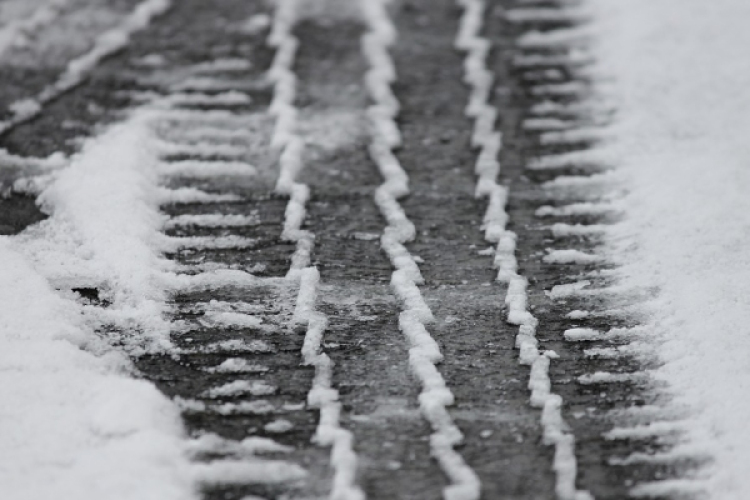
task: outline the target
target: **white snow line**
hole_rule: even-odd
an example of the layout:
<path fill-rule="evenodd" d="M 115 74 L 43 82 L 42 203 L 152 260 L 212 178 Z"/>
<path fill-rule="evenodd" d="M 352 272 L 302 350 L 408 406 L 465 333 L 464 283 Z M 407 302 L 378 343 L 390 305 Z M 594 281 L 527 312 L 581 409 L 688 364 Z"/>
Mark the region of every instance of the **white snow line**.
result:
<path fill-rule="evenodd" d="M 133 33 L 147 27 L 153 17 L 163 14 L 171 5 L 171 0 L 144 0 L 127 16 L 121 24 L 105 32 L 97 37 L 92 48 L 86 53 L 68 62 L 65 70 L 56 82 L 42 90 L 36 97 L 22 100 L 11 104 L 10 108 L 13 112 L 13 116 L 4 122 L 0 122 L 0 134 L 5 133 L 10 129 L 37 116 L 41 111 L 43 105 L 82 83 L 90 71 L 99 64 L 102 60 L 127 46 Z"/>
<path fill-rule="evenodd" d="M 657 421 L 646 424 L 629 427 L 617 427 L 607 432 L 603 435 L 604 439 L 611 440 L 637 440 L 650 439 L 656 437 L 666 436 L 678 434 L 684 432 L 688 429 L 688 425 L 684 422 L 676 421 Z"/>
<path fill-rule="evenodd" d="M 227 214 L 221 213 L 213 214 L 197 214 L 195 215 L 187 214 L 171 217 L 165 224 L 165 229 L 189 226 L 218 228 L 221 227 L 240 227 L 253 226 L 259 224 L 259 219 L 257 215 Z"/>
<path fill-rule="evenodd" d="M 28 17 L 22 19 L 9 22 L 0 28 L 0 56 L 8 50 L 12 48 L 26 37 L 44 29 L 57 19 L 68 7 L 70 0 L 49 0 L 34 10 Z"/>
<path fill-rule="evenodd" d="M 7 168 L 19 168 L 31 170 L 37 170 L 41 172 L 47 172 L 57 170 L 64 167 L 69 163 L 69 159 L 61 152 L 57 152 L 45 158 L 33 157 L 26 157 L 13 154 L 4 149 L 0 149 L 0 169 Z"/>
<path fill-rule="evenodd" d="M 221 460 L 216 460 L 206 463 L 195 463 L 191 468 L 192 475 L 204 485 L 235 485 L 258 484 L 272 484 L 285 483 L 302 480 L 307 476 L 307 472 L 301 466 L 287 461 L 250 458 L 238 460 L 229 459 Z"/>
<path fill-rule="evenodd" d="M 484 0 L 457 0 L 464 10 L 455 44 L 457 48 L 467 52 L 465 67 L 465 80 L 472 90 L 467 115 L 475 117 L 475 127 L 471 143 L 480 150 L 476 166 L 478 178 L 476 195 L 488 197 L 489 204 L 484 220 L 485 240 L 496 244 L 495 265 L 500 268 L 498 280 L 508 284 L 506 302 L 508 309 L 507 322 L 520 326 L 515 345 L 521 350 L 520 363 L 532 365 L 529 387 L 532 391 L 530 402 L 532 406 L 543 408 L 542 423 L 545 443 L 555 447 L 553 466 L 556 476 L 556 494 L 559 500 L 589 500 L 593 498 L 587 491 L 577 490 L 575 484 L 577 471 L 574 438 L 568 431 L 561 413 L 562 398 L 550 392 L 549 364 L 551 359 L 558 356 L 552 351 L 539 352 L 535 335 L 538 320 L 527 310 L 527 279 L 518 275 L 515 256 L 516 234 L 506 230 L 508 216 L 505 210 L 507 190 L 495 181 L 500 169 L 497 157 L 501 147 L 501 135 L 493 130 L 496 111 L 488 102 L 492 81 L 492 77 L 485 63 L 488 41 L 480 36 L 483 14 L 486 6 Z M 531 17 L 540 21 L 539 10 L 534 11 L 533 16 L 519 10 L 508 12 L 519 21 Z"/>
<path fill-rule="evenodd" d="M 163 187 L 159 189 L 159 198 L 160 204 L 181 204 L 204 203 L 221 203 L 242 201 L 242 197 L 238 195 L 213 193 L 208 192 L 195 188 L 182 188 L 172 189 Z"/>
<path fill-rule="evenodd" d="M 581 216 L 599 216 L 616 213 L 620 213 L 622 209 L 621 205 L 610 202 L 603 203 L 585 202 L 580 202 L 557 207 L 553 206 L 543 206 L 538 208 L 534 214 L 538 217 L 544 217 L 551 216 L 558 217 Z"/>
<path fill-rule="evenodd" d="M 164 95 L 154 91 L 137 91 L 128 90 L 117 93 L 136 102 L 147 103 L 152 103 L 153 106 L 186 106 L 221 107 L 242 105 L 246 105 L 252 103 L 252 98 L 246 93 L 233 90 L 221 92 L 217 94 L 210 94 L 199 92 L 177 92 Z"/>
<path fill-rule="evenodd" d="M 598 371 L 597 372 L 584 374 L 578 377 L 577 380 L 580 384 L 587 385 L 601 384 L 632 383 L 641 383 L 650 379 L 647 374 L 643 372 L 633 373 L 617 373 Z"/>
<path fill-rule="evenodd" d="M 592 348 L 584 350 L 584 355 L 589 358 L 612 359 L 618 359 L 629 356 L 644 355 L 646 352 L 644 347 L 636 345 L 629 344 L 614 347 Z"/>
<path fill-rule="evenodd" d="M 246 147 L 238 145 L 222 143 L 203 142 L 195 143 L 185 143 L 162 140 L 158 144 L 160 155 L 165 156 L 177 156 L 177 155 L 198 157 L 198 158 L 227 157 L 236 159 L 245 156 L 248 152 Z"/>
<path fill-rule="evenodd" d="M 183 160 L 185 161 L 167 162 L 160 162 L 157 166 L 157 170 L 160 175 L 166 177 L 195 178 L 203 179 L 214 178 L 221 176 L 231 176 L 236 177 L 255 176 L 257 172 L 253 166 L 243 162 L 231 161 L 217 161 Z"/>
<path fill-rule="evenodd" d="M 356 485 L 357 456 L 353 450 L 353 437 L 351 432 L 340 427 L 339 416 L 341 409 L 338 391 L 332 387 L 332 374 L 333 362 L 321 349 L 321 342 L 329 321 L 325 315 L 315 310 L 315 304 L 320 276 L 318 270 L 313 267 L 307 267 L 300 272 L 300 289 L 294 316 L 294 321 L 307 327 L 302 350 L 303 364 L 316 367 L 312 386 L 307 397 L 309 407 L 318 408 L 320 412 L 320 418 L 313 441 L 322 446 L 331 446 L 331 462 L 334 472 L 333 483 L 329 499 L 334 500 L 364 500 L 365 496 L 361 489 Z"/>
<path fill-rule="evenodd" d="M 539 131 L 543 132 L 548 131 L 561 131 L 570 129 L 574 129 L 577 125 L 576 121 L 564 120 L 557 118 L 525 118 L 522 123 L 523 130 L 532 131 Z"/>
<path fill-rule="evenodd" d="M 191 456 L 196 457 L 202 454 L 209 454 L 239 457 L 252 457 L 262 453 L 290 453 L 295 449 L 290 446 L 283 445 L 271 439 L 253 436 L 239 441 L 223 438 L 215 434 L 203 434 L 189 441 L 186 446 L 187 451 Z"/>
<path fill-rule="evenodd" d="M 236 79 L 234 80 L 222 77 L 194 76 L 175 84 L 169 88 L 173 91 L 198 92 L 238 92 L 256 90 L 263 88 L 267 85 L 267 82 L 261 80 L 257 81 L 242 79 Z"/>
<path fill-rule="evenodd" d="M 246 93 L 233 90 L 228 91 L 215 94 L 193 93 L 174 93 L 165 98 L 174 105 L 181 106 L 219 106 L 251 104 L 252 98 Z"/>
<path fill-rule="evenodd" d="M 632 328 L 613 328 L 606 332 L 590 328 L 571 328 L 564 331 L 564 338 L 569 341 L 596 341 L 619 340 L 627 340 L 641 337 L 646 333 L 642 327 L 634 327 Z"/>
<path fill-rule="evenodd" d="M 281 0 L 277 5 L 268 42 L 277 50 L 268 76 L 275 86 L 270 111 L 277 119 L 271 143 L 273 147 L 280 149 L 279 161 L 280 171 L 275 190 L 290 197 L 286 208 L 282 238 L 297 243 L 286 279 L 299 280 L 299 290 L 293 319 L 307 328 L 302 350 L 303 364 L 315 366 L 313 383 L 307 397 L 308 405 L 319 409 L 320 418 L 313 441 L 317 444 L 331 447 L 330 463 L 334 470 L 330 500 L 364 500 L 365 494 L 356 484 L 357 457 L 353 449 L 353 436 L 351 432 L 341 427 L 339 419 L 341 408 L 338 391 L 332 387 L 333 362 L 321 349 L 322 338 L 328 323 L 327 316 L 315 310 L 315 304 L 320 275 L 316 267 L 310 267 L 310 257 L 315 237 L 312 232 L 301 229 L 306 213 L 305 206 L 311 192 L 307 185 L 295 181 L 302 166 L 305 141 L 296 133 L 297 119 L 297 110 L 294 104 L 296 93 L 296 76 L 292 69 L 299 41 L 291 34 L 297 19 L 298 0 Z"/>
<path fill-rule="evenodd" d="M 205 391 L 201 396 L 213 399 L 218 398 L 239 396 L 243 395 L 262 396 L 272 395 L 277 392 L 278 388 L 263 381 L 239 379 Z"/>
<path fill-rule="evenodd" d="M 592 35 L 590 30 L 580 27 L 573 27 L 575 28 L 560 29 L 549 31 L 528 31 L 516 39 L 516 45 L 522 48 L 529 49 L 558 49 L 561 47 L 571 47 L 588 44 Z"/>
<path fill-rule="evenodd" d="M 220 364 L 216 366 L 203 368 L 204 371 L 211 373 L 228 373 L 232 374 L 249 373 L 263 373 L 269 371 L 269 367 L 264 365 L 260 365 L 256 363 L 253 363 L 243 358 L 228 358 Z"/>
<path fill-rule="evenodd" d="M 247 130 L 243 128 L 221 128 L 214 126 L 199 126 L 181 130 L 170 130 L 169 133 L 172 140 L 189 142 L 203 142 L 238 141 L 247 140 Z"/>
<path fill-rule="evenodd" d="M 226 353 L 231 352 L 260 353 L 262 354 L 274 352 L 274 348 L 269 344 L 262 340 L 255 340 L 247 341 L 239 339 L 222 341 L 211 344 L 190 349 L 180 349 L 174 352 L 178 354 L 209 353 Z"/>
<path fill-rule="evenodd" d="M 266 284 L 270 284 L 268 278 L 260 278 L 243 271 L 230 269 L 218 269 L 194 275 L 180 275 L 174 276 L 170 285 L 173 290 L 184 292 L 219 289 L 229 287 L 238 287 L 242 288 L 262 286 Z"/>
<path fill-rule="evenodd" d="M 278 3 L 268 41 L 270 45 L 276 48 L 276 53 L 268 75 L 274 86 L 274 93 L 269 112 L 277 118 L 271 142 L 272 146 L 280 149 L 279 160 L 280 171 L 275 190 L 290 197 L 286 210 L 282 238 L 297 243 L 288 274 L 290 278 L 298 277 L 300 272 L 310 265 L 310 255 L 314 242 L 314 236 L 311 232 L 301 229 L 306 213 L 305 205 L 310 195 L 309 187 L 295 181 L 299 171 L 303 168 L 302 159 L 305 144 L 303 139 L 296 133 L 297 119 L 297 110 L 294 104 L 296 93 L 296 76 L 292 69 L 296 52 L 299 42 L 291 33 L 296 21 L 297 0 L 283 0 Z"/>
<path fill-rule="evenodd" d="M 399 104 L 389 85 L 396 79 L 395 68 L 387 48 L 395 42 L 397 33 L 389 17 L 386 7 L 388 0 L 362 0 L 360 4 L 368 30 L 361 39 L 362 52 L 369 65 L 365 78 L 365 83 L 373 103 L 368 110 L 372 139 L 369 149 L 370 156 L 377 166 L 384 180 L 375 192 L 375 201 L 388 224 L 381 238 L 381 244 L 395 269 L 391 279 L 391 286 L 402 303 L 402 311 L 399 317 L 399 327 L 410 343 L 409 356 L 410 367 L 422 384 L 422 391 L 419 398 L 421 412 L 434 431 L 431 437 L 431 451 L 451 483 L 442 493 L 446 500 L 473 500 L 479 498 L 481 486 L 478 477 L 453 448 L 464 438 L 447 411 L 446 406 L 453 404 L 453 396 L 435 365 L 441 358 L 439 347 L 423 325 L 433 319 L 431 311 L 425 302 L 417 285 L 424 282 L 417 264 L 403 244 L 415 238 L 415 229 L 397 200 L 408 193 L 408 176 L 391 150 L 400 144 L 400 133 L 394 119 L 399 109 Z"/>
<path fill-rule="evenodd" d="M 612 158 L 603 149 L 585 149 L 583 150 L 574 151 L 552 155 L 543 156 L 528 162 L 527 168 L 534 170 L 547 170 L 560 169 L 569 167 L 590 168 L 595 168 L 602 169 L 608 166 L 611 162 Z"/>
<path fill-rule="evenodd" d="M 243 249 L 252 248 L 257 245 L 258 240 L 254 238 L 250 238 L 234 235 L 228 235 L 226 236 L 194 236 L 176 237 L 164 236 L 162 240 L 161 250 L 167 252 L 175 252 L 182 249 L 214 249 L 218 250 L 227 249 Z"/>
<path fill-rule="evenodd" d="M 219 130 L 224 130 L 228 129 L 235 132 L 240 128 L 246 128 L 253 125 L 254 118 L 252 116 L 236 114 L 228 110 L 209 110 L 172 108 L 170 104 L 160 100 L 152 102 L 150 106 L 159 110 L 161 119 L 167 121 L 177 121 L 187 123 L 194 123 L 202 127 L 206 127 L 213 126 L 210 128 L 227 127 Z"/>
<path fill-rule="evenodd" d="M 197 64 L 189 68 L 191 72 L 200 74 L 203 73 L 213 74 L 221 72 L 243 72 L 252 69 L 253 65 L 251 62 L 245 59 L 237 58 L 224 58 L 209 62 Z"/>
<path fill-rule="evenodd" d="M 562 131 L 552 131 L 542 133 L 539 137 L 540 144 L 545 145 L 568 145 L 584 143 L 597 143 L 606 139 L 608 134 L 600 129 L 596 128 L 583 127 Z"/>
<path fill-rule="evenodd" d="M 697 495 L 705 495 L 710 487 L 708 483 L 700 480 L 688 479 L 674 479 L 640 483 L 628 492 L 632 497 L 639 498 L 660 498 L 671 497 L 675 498 L 686 497 L 694 497 Z"/>

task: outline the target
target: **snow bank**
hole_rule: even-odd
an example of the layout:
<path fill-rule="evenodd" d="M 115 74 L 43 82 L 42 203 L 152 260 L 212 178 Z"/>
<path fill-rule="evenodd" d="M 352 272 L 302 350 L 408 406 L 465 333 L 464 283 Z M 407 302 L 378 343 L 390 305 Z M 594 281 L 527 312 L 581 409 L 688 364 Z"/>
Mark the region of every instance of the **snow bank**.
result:
<path fill-rule="evenodd" d="M 164 218 L 159 212 L 160 193 L 158 187 L 157 156 L 152 145 L 149 113 L 137 113 L 125 122 L 112 127 L 100 136 L 88 141 L 80 154 L 72 158 L 69 168 L 59 171 L 54 181 L 38 198 L 51 217 L 18 237 L 12 244 L 29 259 L 37 271 L 59 288 L 97 288 L 101 299 L 112 303 L 106 312 L 110 320 L 134 333 L 131 337 L 119 339 L 133 349 L 150 349 L 167 347 L 169 326 L 163 318 L 166 297 L 164 272 L 170 265 L 160 254 L 160 248 L 168 242 L 160 233 Z"/>
<path fill-rule="evenodd" d="M 715 460 L 694 485 L 705 489 L 716 500 L 750 498 L 750 427 L 746 424 L 750 415 L 750 362 L 750 196 L 750 61 L 748 57 L 750 5 L 746 0 L 631 0 L 627 2 L 589 2 L 596 31 L 597 72 L 608 81 L 600 86 L 619 111 L 610 134 L 618 139 L 605 149 L 629 178 L 630 193 L 625 200 L 627 220 L 613 229 L 610 239 L 614 257 L 624 264 L 620 272 L 626 285 L 660 289 L 659 295 L 653 298 L 652 339 L 665 364 L 654 375 L 668 383 L 676 397 L 675 404 L 693 408 L 687 422 L 689 440 Z M 640 486 L 636 493 L 643 495 L 688 488 L 686 481 Z"/>
<path fill-rule="evenodd" d="M 132 500 L 183 500 L 197 497 L 183 451 L 183 439 L 178 410 L 149 383 L 129 378 L 123 369 L 128 363 L 125 357 L 112 352 L 99 357 L 81 349 L 98 350 L 104 348 L 93 331 L 82 323 L 79 311 L 68 301 L 58 296 L 21 255 L 10 248 L 8 237 L 0 239 L 0 303 L 3 309 L 0 318 L 0 431 L 0 497 L 17 500 L 37 500 L 46 498 Z"/>

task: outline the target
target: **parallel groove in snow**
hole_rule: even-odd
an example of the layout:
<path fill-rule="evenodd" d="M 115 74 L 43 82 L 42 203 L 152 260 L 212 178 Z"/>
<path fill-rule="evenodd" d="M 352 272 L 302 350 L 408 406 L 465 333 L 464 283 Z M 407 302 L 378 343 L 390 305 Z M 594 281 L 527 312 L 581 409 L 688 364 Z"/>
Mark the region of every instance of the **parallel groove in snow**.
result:
<path fill-rule="evenodd" d="M 361 4 L 368 30 L 362 37 L 362 51 L 370 66 L 365 78 L 365 84 L 374 104 L 368 109 L 372 130 L 372 141 L 368 149 L 385 182 L 376 189 L 375 201 L 388 224 L 381 238 L 381 244 L 395 269 L 392 274 L 391 286 L 402 303 L 402 311 L 399 316 L 399 327 L 410 343 L 409 356 L 410 367 L 422 384 L 422 391 L 419 398 L 421 412 L 430 423 L 434 432 L 430 437 L 431 452 L 452 483 L 442 491 L 446 500 L 474 500 L 479 498 L 481 486 L 477 475 L 454 449 L 463 439 L 462 433 L 453 422 L 446 408 L 454 403 L 454 397 L 435 365 L 443 359 L 438 346 L 424 326 L 433 319 L 432 312 L 425 302 L 417 285 L 422 283 L 423 279 L 417 264 L 403 244 L 415 238 L 415 226 L 409 221 L 397 199 L 409 193 L 408 176 L 391 150 L 401 144 L 400 132 L 395 121 L 400 106 L 389 85 L 396 80 L 395 68 L 387 48 L 394 43 L 397 34 L 386 10 L 387 0 L 362 0 Z"/>
<path fill-rule="evenodd" d="M 475 119 L 475 127 L 471 145 L 480 149 L 476 167 L 478 178 L 476 195 L 489 198 L 489 204 L 484 221 L 485 239 L 496 244 L 495 264 L 499 269 L 498 280 L 509 284 L 505 303 L 508 307 L 507 322 L 520 326 L 515 345 L 520 351 L 520 363 L 531 365 L 530 388 L 532 406 L 542 407 L 542 422 L 544 443 L 555 446 L 553 468 L 556 474 L 556 495 L 561 500 L 589 500 L 593 497 L 586 491 L 576 489 L 577 468 L 574 436 L 568 432 L 561 413 L 562 397 L 550 392 L 549 363 L 558 356 L 552 351 L 540 352 L 535 334 L 538 321 L 527 309 L 527 279 L 518 275 L 515 254 L 516 235 L 505 229 L 508 217 L 505 208 L 507 190 L 496 182 L 500 167 L 497 157 L 501 147 L 501 135 L 493 129 L 497 110 L 488 103 L 494 77 L 486 66 L 485 60 L 490 47 L 489 41 L 481 36 L 482 17 L 486 7 L 484 0 L 457 0 L 464 10 L 455 44 L 457 48 L 467 52 L 465 63 L 465 82 L 473 88 L 466 114 Z M 509 19 L 518 22 L 551 18 L 558 19 L 560 13 L 541 10 L 515 10 L 507 13 Z"/>

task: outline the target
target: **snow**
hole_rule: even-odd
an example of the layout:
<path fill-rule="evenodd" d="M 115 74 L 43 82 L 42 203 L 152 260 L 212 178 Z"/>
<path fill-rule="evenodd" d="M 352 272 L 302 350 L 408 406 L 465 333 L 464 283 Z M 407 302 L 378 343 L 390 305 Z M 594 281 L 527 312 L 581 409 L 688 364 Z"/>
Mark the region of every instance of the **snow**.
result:
<path fill-rule="evenodd" d="M 249 483 L 258 484 L 271 484 L 302 480 L 307 476 L 307 472 L 298 465 L 287 461 L 258 459 L 254 460 L 245 458 L 240 460 L 230 459 L 213 461 L 210 463 L 194 465 L 194 472 L 201 482 L 206 485 L 244 485 Z"/>
<path fill-rule="evenodd" d="M 600 236 L 606 232 L 608 227 L 607 225 L 593 224 L 589 225 L 577 224 L 555 223 L 550 227 L 553 237 L 557 239 L 575 236 L 584 237 L 593 237 Z"/>
<path fill-rule="evenodd" d="M 167 228 L 182 227 L 186 226 L 209 227 L 243 227 L 257 225 L 260 218 L 256 215 L 232 214 L 214 213 L 216 214 L 185 214 L 171 217 L 164 226 Z"/>
<path fill-rule="evenodd" d="M 602 260 L 600 256 L 589 254 L 576 249 L 557 249 L 555 250 L 549 250 L 542 260 L 547 263 L 554 264 L 589 264 L 598 262 Z"/>
<path fill-rule="evenodd" d="M 38 115 L 42 111 L 42 106 L 81 83 L 88 73 L 105 58 L 124 48 L 129 44 L 132 34 L 147 27 L 153 18 L 167 11 L 171 5 L 171 0 L 143 0 L 116 26 L 98 35 L 89 51 L 69 61 L 64 71 L 53 84 L 48 86 L 33 98 L 23 99 L 8 106 L 14 112 L 12 117 L 0 123 L 0 131 L 3 132 Z M 49 12 L 37 11 L 37 14 L 42 14 L 41 25 L 52 20 L 50 16 L 54 17 L 65 3 L 58 0 L 59 8 L 51 5 Z M 28 20 L 31 30 L 36 26 L 33 17 Z"/>
<path fill-rule="evenodd" d="M 57 295 L 45 279 L 36 272 L 29 261 L 12 248 L 6 236 L 0 239 L 0 301 L 4 309 L 0 322 L 0 396 L 4 404 L 0 413 L 0 496 L 17 500 L 46 498 L 183 500 L 198 497 L 183 449 L 183 434 L 178 409 L 149 383 L 130 378 L 128 358 L 110 349 L 83 320 L 76 304 Z"/>
<path fill-rule="evenodd" d="M 294 428 L 294 424 L 287 420 L 283 419 L 278 419 L 269 423 L 264 426 L 264 431 L 272 433 L 284 433 L 289 431 Z"/>
<path fill-rule="evenodd" d="M 220 386 L 212 388 L 206 391 L 205 396 L 211 398 L 231 397 L 245 395 L 260 396 L 273 394 L 277 391 L 276 387 L 262 381 L 238 380 Z"/>
<path fill-rule="evenodd" d="M 84 286 L 95 287 L 113 303 L 108 315 L 118 314 L 122 326 L 134 333 L 122 339 L 132 350 L 168 348 L 169 325 L 163 318 L 166 299 L 165 274 L 171 266 L 159 253 L 163 239 L 159 232 L 164 219 L 158 210 L 158 191 L 154 168 L 156 161 L 155 153 L 150 146 L 149 113 L 134 113 L 128 120 L 109 129 L 101 135 L 86 142 L 81 153 L 71 158 L 69 167 L 58 172 L 52 183 L 38 198 L 51 217 L 31 228 L 14 240 L 13 245 L 32 262 L 37 271 L 57 285 L 69 288 Z"/>
<path fill-rule="evenodd" d="M 189 178 L 208 179 L 223 176 L 254 176 L 257 170 L 252 166 L 243 162 L 217 161 L 183 160 L 185 161 L 167 162 L 161 162 L 157 165 L 157 169 L 160 175 L 170 177 L 182 177 Z"/>
<path fill-rule="evenodd" d="M 206 368 L 207 371 L 215 373 L 262 373 L 268 371 L 270 368 L 266 366 L 260 365 L 241 358 L 228 358 L 219 365 L 214 367 Z"/>
<path fill-rule="evenodd" d="M 206 192 L 196 188 L 190 188 L 186 187 L 173 189 L 163 187 L 159 189 L 159 202 L 162 204 L 178 204 L 201 203 L 215 203 L 241 201 L 242 199 L 239 195 L 231 194 L 219 194 Z"/>
<path fill-rule="evenodd" d="M 627 177 L 626 220 L 613 228 L 611 239 L 612 255 L 622 266 L 619 273 L 624 284 L 645 289 L 659 288 L 659 294 L 650 299 L 653 349 L 665 364 L 653 373 L 658 380 L 667 383 L 675 405 L 690 408 L 687 438 L 714 460 L 693 482 L 715 500 L 750 498 L 750 428 L 747 423 L 749 413 L 750 369 L 747 359 L 750 348 L 750 253 L 750 199 L 747 194 L 750 183 L 750 142 L 750 61 L 746 53 L 750 38 L 746 24 L 750 11 L 750 4 L 743 0 L 633 0 L 625 2 L 590 2 L 596 36 L 595 52 L 601 88 L 618 111 L 609 133 L 617 139 L 603 150 Z M 666 484 L 640 485 L 636 491 L 639 495 L 658 494 L 660 488 L 687 486 L 685 479 Z"/>
<path fill-rule="evenodd" d="M 301 228 L 306 215 L 306 203 L 310 196 L 310 187 L 295 180 L 303 165 L 304 139 L 297 134 L 297 110 L 294 103 L 296 92 L 296 77 L 292 69 L 299 41 L 291 34 L 296 21 L 298 2 L 294 0 L 282 0 L 277 3 L 268 42 L 277 51 L 268 74 L 275 87 L 269 111 L 277 119 L 270 145 L 279 149 L 279 175 L 275 188 L 276 192 L 289 196 L 281 238 L 297 244 L 286 279 L 299 282 L 299 287 L 293 321 L 304 326 L 306 330 L 302 351 L 303 364 L 313 366 L 315 370 L 312 386 L 307 394 L 307 405 L 319 410 L 320 419 L 312 442 L 331 447 L 330 464 L 334 471 L 330 496 L 335 499 L 344 498 L 355 500 L 364 499 L 364 493 L 356 483 L 357 457 L 353 449 L 353 434 L 340 426 L 339 417 L 341 409 L 338 391 L 332 387 L 333 362 L 321 349 L 322 340 L 328 324 L 328 317 L 316 310 L 317 290 L 321 276 L 316 267 L 309 266 L 315 238 L 314 234 Z M 266 430 L 273 432 L 284 432 L 291 429 L 291 422 L 278 421 L 267 425 Z"/>

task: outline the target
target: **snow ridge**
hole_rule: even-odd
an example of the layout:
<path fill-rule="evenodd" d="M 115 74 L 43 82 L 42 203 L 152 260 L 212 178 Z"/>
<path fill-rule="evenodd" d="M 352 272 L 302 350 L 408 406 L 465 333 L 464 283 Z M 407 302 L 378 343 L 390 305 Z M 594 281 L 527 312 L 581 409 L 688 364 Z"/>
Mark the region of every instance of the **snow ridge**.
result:
<path fill-rule="evenodd" d="M 291 196 L 286 208 L 282 239 L 296 242 L 297 246 L 288 275 L 290 277 L 297 275 L 310 264 L 310 255 L 314 242 L 314 234 L 301 228 L 306 212 L 305 205 L 310 195 L 309 186 L 296 182 L 296 176 L 302 168 L 302 156 L 305 144 L 303 139 L 296 132 L 297 117 L 298 111 L 294 105 L 296 90 L 296 76 L 292 69 L 295 55 L 299 42 L 291 33 L 296 20 L 297 0 L 283 0 L 278 4 L 268 42 L 271 46 L 276 47 L 276 54 L 269 72 L 269 77 L 274 84 L 274 94 L 269 112 L 276 117 L 276 123 L 271 142 L 272 146 L 280 149 L 279 161 L 280 171 L 276 186 L 276 192 Z"/>
<path fill-rule="evenodd" d="M 340 427 L 339 418 L 341 408 L 338 391 L 332 387 L 332 375 L 333 363 L 321 349 L 322 338 L 328 323 L 327 317 L 314 309 L 320 277 L 317 268 L 310 266 L 310 256 L 314 243 L 314 233 L 300 229 L 306 214 L 305 205 L 311 193 L 307 185 L 296 182 L 296 177 L 302 167 L 304 140 L 296 134 L 297 110 L 294 105 L 296 86 L 296 76 L 292 69 L 295 55 L 299 42 L 291 33 L 296 22 L 297 0 L 281 0 L 277 5 L 268 42 L 277 49 L 269 75 L 274 84 L 274 93 L 270 111 L 277 119 L 271 143 L 273 147 L 280 148 L 280 171 L 276 186 L 276 192 L 291 196 L 286 208 L 282 238 L 296 242 L 297 246 L 286 279 L 299 280 L 299 289 L 294 316 L 294 321 L 307 327 L 302 352 L 303 364 L 315 366 L 313 384 L 308 394 L 308 405 L 320 410 L 320 418 L 313 441 L 322 446 L 331 446 L 331 465 L 335 471 L 330 496 L 330 500 L 364 500 L 365 494 L 356 484 L 357 457 L 353 450 L 353 436 L 351 432 Z"/>
<path fill-rule="evenodd" d="M 105 58 L 127 46 L 133 33 L 146 28 L 153 18 L 166 12 L 171 5 L 171 0 L 143 0 L 120 25 L 105 32 L 98 36 L 92 48 L 86 53 L 68 62 L 65 70 L 56 82 L 46 88 L 34 98 L 24 99 L 11 104 L 9 108 L 13 113 L 12 117 L 0 123 L 0 134 L 4 133 L 19 124 L 27 121 L 37 116 L 42 111 L 42 106 L 66 92 L 79 85 L 85 79 L 89 72 Z"/>
<path fill-rule="evenodd" d="M 362 51 L 370 66 L 365 78 L 365 84 L 374 103 L 368 110 L 372 131 L 372 141 L 369 147 L 370 156 L 377 165 L 385 182 L 376 190 L 375 201 L 388 224 L 381 238 L 381 245 L 395 268 L 390 284 L 403 304 L 399 319 L 399 327 L 410 342 L 409 361 L 412 370 L 422 383 L 422 391 L 419 398 L 421 412 L 430 423 L 434 431 L 430 441 L 432 454 L 452 483 L 442 491 L 445 500 L 474 500 L 479 498 L 481 485 L 477 475 L 453 448 L 463 440 L 462 433 L 453 422 L 446 408 L 454 403 L 454 397 L 435 365 L 443 359 L 439 347 L 424 326 L 433 319 L 432 312 L 424 300 L 417 285 L 423 283 L 421 273 L 414 259 L 403 244 L 415 238 L 415 227 L 409 220 L 398 202 L 399 198 L 409 193 L 408 177 L 392 150 L 401 144 L 400 132 L 394 119 L 399 112 L 399 104 L 390 87 L 396 79 L 395 68 L 387 48 L 394 43 L 397 34 L 386 9 L 388 0 L 362 0 L 361 5 L 368 30 L 362 37 Z"/>
<path fill-rule="evenodd" d="M 575 437 L 567 429 L 561 413 L 562 397 L 552 393 L 549 372 L 550 361 L 558 356 L 554 351 L 539 351 L 535 333 L 538 321 L 527 309 L 527 279 L 517 274 L 515 254 L 516 234 L 505 229 L 508 218 L 505 208 L 508 190 L 495 182 L 500 166 L 497 156 L 502 145 L 501 134 L 493 129 L 497 110 L 488 103 L 494 76 L 488 69 L 485 62 L 491 43 L 481 36 L 482 18 L 486 5 L 483 0 L 457 0 L 464 10 L 455 44 L 457 48 L 467 52 L 465 63 L 465 82 L 473 88 L 466 114 L 476 120 L 471 144 L 480 150 L 476 166 L 478 178 L 476 196 L 489 198 L 489 204 L 484 220 L 485 240 L 498 245 L 495 254 L 495 266 L 499 269 L 498 280 L 508 284 L 506 303 L 508 310 L 507 322 L 520 326 L 515 345 L 520 351 L 520 363 L 532 365 L 529 386 L 532 392 L 530 402 L 532 406 L 542 408 L 542 422 L 544 443 L 555 446 L 553 468 L 556 474 L 556 495 L 561 500 L 592 500 L 589 492 L 576 489 L 577 464 L 575 454 Z M 551 16 L 547 11 L 536 13 L 529 10 L 508 11 L 510 20 Z"/>

